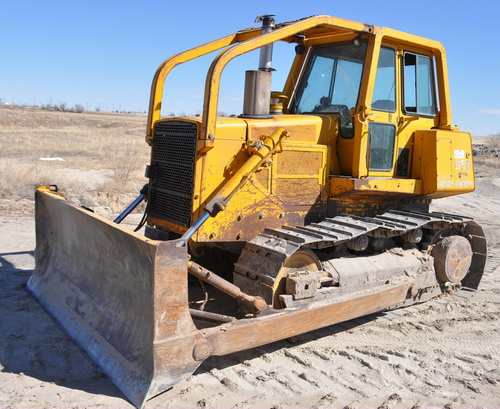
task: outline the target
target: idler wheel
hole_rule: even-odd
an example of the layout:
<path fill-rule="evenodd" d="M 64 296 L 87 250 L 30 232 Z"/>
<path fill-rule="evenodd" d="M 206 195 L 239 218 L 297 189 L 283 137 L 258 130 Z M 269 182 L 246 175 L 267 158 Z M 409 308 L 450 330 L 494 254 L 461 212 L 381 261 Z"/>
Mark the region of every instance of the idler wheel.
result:
<path fill-rule="evenodd" d="M 286 276 L 291 273 L 299 271 L 319 271 L 322 267 L 321 262 L 315 254 L 310 250 L 301 249 L 292 254 L 285 262 L 277 275 L 275 279 L 273 291 L 273 308 L 282 308 L 279 296 L 286 293 L 285 288 L 286 280 Z"/>
<path fill-rule="evenodd" d="M 441 282 L 447 282 L 456 283 L 461 281 L 465 276 L 469 270 L 472 259 L 472 250 L 470 242 L 464 236 L 451 236 L 446 237 L 435 245 L 431 253 L 434 259 L 434 263 L 437 279 Z"/>

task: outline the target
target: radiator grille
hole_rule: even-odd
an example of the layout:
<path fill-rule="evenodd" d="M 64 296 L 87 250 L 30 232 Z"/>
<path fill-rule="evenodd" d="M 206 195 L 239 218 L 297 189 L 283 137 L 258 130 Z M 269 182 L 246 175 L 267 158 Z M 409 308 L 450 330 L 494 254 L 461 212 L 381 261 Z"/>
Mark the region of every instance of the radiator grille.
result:
<path fill-rule="evenodd" d="M 197 124 L 178 121 L 158 123 L 155 127 L 153 143 L 152 164 L 156 167 L 157 173 L 151 184 L 151 190 L 149 216 L 165 220 L 188 228 L 192 210 L 192 202 L 194 178 L 194 170 L 197 135 Z"/>

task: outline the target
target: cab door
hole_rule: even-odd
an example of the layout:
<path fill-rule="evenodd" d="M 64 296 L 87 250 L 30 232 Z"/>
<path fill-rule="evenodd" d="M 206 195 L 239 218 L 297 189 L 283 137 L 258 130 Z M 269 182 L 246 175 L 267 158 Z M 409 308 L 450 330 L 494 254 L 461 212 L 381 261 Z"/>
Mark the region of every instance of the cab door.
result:
<path fill-rule="evenodd" d="M 417 129 L 430 129 L 437 125 L 436 106 L 436 99 L 434 85 L 434 68 L 432 56 L 426 54 L 416 49 L 404 49 L 395 45 L 383 44 L 380 49 L 371 105 L 372 113 L 369 118 L 368 131 L 367 162 L 368 176 L 374 177 L 397 178 L 410 178 L 413 150 L 414 134 Z"/>
<path fill-rule="evenodd" d="M 369 117 L 366 161 L 367 163 L 368 176 L 390 177 L 394 177 L 394 171 L 396 158 L 398 131 L 397 115 L 399 103 L 399 74 L 397 68 L 397 48 L 393 46 L 383 45 L 380 50 L 371 104 L 372 113 Z"/>

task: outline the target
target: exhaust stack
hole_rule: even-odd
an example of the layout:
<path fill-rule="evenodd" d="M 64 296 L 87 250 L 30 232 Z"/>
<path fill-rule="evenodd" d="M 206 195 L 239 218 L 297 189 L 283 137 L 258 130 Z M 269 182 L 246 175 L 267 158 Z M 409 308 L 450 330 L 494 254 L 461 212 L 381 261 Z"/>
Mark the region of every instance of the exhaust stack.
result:
<path fill-rule="evenodd" d="M 272 62 L 273 44 L 269 44 L 269 45 L 262 47 L 260 51 L 259 71 L 265 71 L 270 72 L 274 69 L 271 68 Z M 262 35 L 266 34 L 270 32 L 274 29 L 275 25 L 275 20 L 274 15 L 261 15 L 256 18 L 255 22 L 262 22 Z"/>
<path fill-rule="evenodd" d="M 272 60 L 273 44 L 269 44 L 261 48 L 260 52 L 259 69 L 246 71 L 245 76 L 245 87 L 244 96 L 243 117 L 262 118 L 267 118 L 271 116 L 269 114 L 270 108 L 271 86 L 272 74 L 273 69 L 271 68 Z M 261 15 L 256 18 L 255 22 L 262 22 L 262 34 L 264 35 L 272 31 L 275 26 L 275 20 L 274 15 Z"/>

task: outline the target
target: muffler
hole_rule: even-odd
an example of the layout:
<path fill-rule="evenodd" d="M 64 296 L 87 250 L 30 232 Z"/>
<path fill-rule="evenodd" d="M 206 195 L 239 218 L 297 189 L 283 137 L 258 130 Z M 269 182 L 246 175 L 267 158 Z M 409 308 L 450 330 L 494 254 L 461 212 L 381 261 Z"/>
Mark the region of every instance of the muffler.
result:
<path fill-rule="evenodd" d="M 260 48 L 259 70 L 246 70 L 245 77 L 244 99 L 243 112 L 243 117 L 256 118 L 270 118 L 270 112 L 271 89 L 272 71 L 272 62 L 273 44 L 269 44 Z M 262 35 L 266 34 L 270 32 L 274 29 L 275 22 L 274 15 L 261 15 L 256 18 L 255 22 L 262 22 Z"/>

